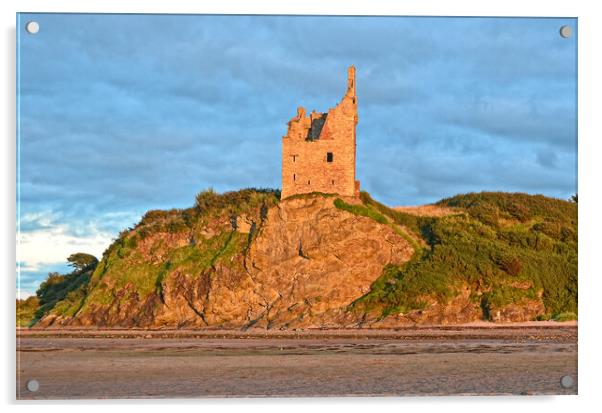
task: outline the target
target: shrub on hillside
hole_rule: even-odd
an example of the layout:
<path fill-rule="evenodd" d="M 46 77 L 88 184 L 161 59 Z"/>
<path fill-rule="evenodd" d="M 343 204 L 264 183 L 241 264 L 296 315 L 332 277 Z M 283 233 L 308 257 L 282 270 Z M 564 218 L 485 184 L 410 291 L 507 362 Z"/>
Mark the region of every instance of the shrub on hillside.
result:
<path fill-rule="evenodd" d="M 276 189 L 262 188 L 250 188 L 218 194 L 212 188 L 202 191 L 196 196 L 196 200 L 195 207 L 200 214 L 206 214 L 215 211 L 231 214 L 235 214 L 243 211 L 248 208 L 258 206 L 265 204 L 269 206 L 276 204 L 280 198 L 280 190 Z"/>
<path fill-rule="evenodd" d="M 37 321 L 54 308 L 60 302 L 66 299 L 70 293 L 85 289 L 90 280 L 92 274 L 98 264 L 98 260 L 92 255 L 82 253 L 78 253 L 70 256 L 72 263 L 77 263 L 75 270 L 69 274 L 49 273 L 48 278 L 41 284 L 36 293 L 39 305 L 35 313 L 34 321 Z M 84 294 L 76 294 L 83 299 Z M 71 299 L 77 295 L 71 294 Z"/>

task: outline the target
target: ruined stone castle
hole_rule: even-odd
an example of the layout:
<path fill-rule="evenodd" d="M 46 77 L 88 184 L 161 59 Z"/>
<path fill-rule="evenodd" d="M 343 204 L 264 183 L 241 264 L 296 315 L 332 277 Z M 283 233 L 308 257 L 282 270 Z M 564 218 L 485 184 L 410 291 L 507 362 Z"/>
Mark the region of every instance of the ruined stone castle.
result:
<path fill-rule="evenodd" d="M 297 108 L 297 115 L 289 122 L 287 135 L 282 138 L 282 199 L 292 195 L 315 192 L 332 193 L 350 197 L 358 197 L 360 182 L 355 180 L 356 168 L 356 127 L 358 120 L 355 81 L 355 69 L 352 65 L 348 70 L 348 80 L 346 93 L 340 102 L 326 113 L 312 111 L 308 117 L 303 107 Z"/>

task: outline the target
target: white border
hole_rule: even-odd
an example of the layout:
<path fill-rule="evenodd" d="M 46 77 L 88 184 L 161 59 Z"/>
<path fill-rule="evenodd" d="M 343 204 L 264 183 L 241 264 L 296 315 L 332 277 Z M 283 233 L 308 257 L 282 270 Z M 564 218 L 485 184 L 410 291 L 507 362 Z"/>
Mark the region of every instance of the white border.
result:
<path fill-rule="evenodd" d="M 511 0 L 502 1 L 444 0 L 400 1 L 372 0 L 326 1 L 322 0 L 270 1 L 227 0 L 219 2 L 175 0 L 150 0 L 136 1 L 110 0 L 96 1 L 54 0 L 50 2 L 39 0 L 4 0 L 0 2 L 3 40 L 2 45 L 2 80 L 4 95 L 0 103 L 3 131 L 2 192 L 5 200 L 1 204 L 4 231 L 0 247 L 4 265 L 4 314 L 2 327 L 5 372 L 2 376 L 3 401 L 11 411 L 14 407 L 15 383 L 14 293 L 15 219 L 15 12 L 183 13 L 248 14 L 332 14 L 365 15 L 532 16 L 579 17 L 579 177 L 580 219 L 579 238 L 580 252 L 579 297 L 580 301 L 579 324 L 579 396 L 551 397 L 479 397 L 376 399 L 261 399 L 174 401 L 137 401 L 141 408 L 150 412 L 164 411 L 170 404 L 177 404 L 179 409 L 209 410 L 290 411 L 324 410 L 339 406 L 350 412 L 367 410 L 375 403 L 375 409 L 403 411 L 432 411 L 459 412 L 474 411 L 501 412 L 542 409 L 561 412 L 600 409 L 602 390 L 598 390 L 600 361 L 599 302 L 602 275 L 596 259 L 602 236 L 599 214 L 602 204 L 600 197 L 601 179 L 600 122 L 602 107 L 600 96 L 602 69 L 600 58 L 602 17 L 595 9 L 596 1 L 558 0 L 539 1 Z M 41 406 L 37 403 L 18 403 L 19 407 L 34 411 L 104 411 L 108 408 L 131 408 L 132 402 L 120 401 L 69 402 L 65 405 L 57 403 Z"/>

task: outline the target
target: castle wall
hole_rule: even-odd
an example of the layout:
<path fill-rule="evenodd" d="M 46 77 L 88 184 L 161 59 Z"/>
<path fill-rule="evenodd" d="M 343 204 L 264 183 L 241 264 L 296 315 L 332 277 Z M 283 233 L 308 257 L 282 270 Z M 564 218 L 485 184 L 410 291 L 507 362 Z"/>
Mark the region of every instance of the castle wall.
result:
<path fill-rule="evenodd" d="M 297 194 L 314 192 L 335 193 L 344 196 L 359 196 L 359 183 L 355 179 L 356 144 L 357 102 L 355 94 L 355 69 L 351 67 L 348 73 L 348 82 L 346 94 L 338 105 L 330 110 L 325 114 L 313 112 L 307 117 L 304 108 L 299 108 L 297 116 L 290 121 L 287 135 L 282 138 L 282 198 Z M 332 161 L 328 162 L 329 152 Z"/>

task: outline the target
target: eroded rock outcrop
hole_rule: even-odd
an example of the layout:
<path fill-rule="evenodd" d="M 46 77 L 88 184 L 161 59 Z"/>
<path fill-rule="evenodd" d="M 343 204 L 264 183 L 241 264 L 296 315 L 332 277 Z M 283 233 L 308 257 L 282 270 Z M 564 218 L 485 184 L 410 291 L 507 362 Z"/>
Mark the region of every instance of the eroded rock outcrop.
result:
<path fill-rule="evenodd" d="M 245 216 L 246 225 L 237 224 L 234 231 L 228 219 L 217 219 L 201 224 L 193 230 L 173 233 L 157 232 L 138 241 L 134 248 L 125 247 L 110 254 L 91 282 L 91 290 L 81 308 L 72 316 L 50 314 L 39 325 L 171 327 L 254 327 L 277 328 L 358 326 L 363 315 L 347 311 L 349 305 L 368 292 L 386 264 L 393 263 L 401 264 L 409 260 L 414 252 L 410 244 L 389 226 L 336 208 L 333 204 L 334 197 L 310 196 L 303 198 L 285 200 L 263 212 L 258 210 Z M 207 249 L 216 242 L 216 253 L 208 264 L 202 251 Z M 129 233 L 124 243 L 135 238 L 143 227 Z M 194 240 L 195 233 L 205 234 L 205 238 Z M 149 279 L 136 282 L 138 276 Z"/>

